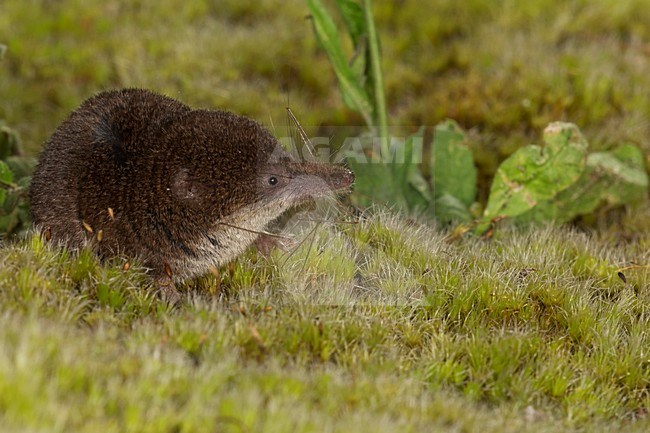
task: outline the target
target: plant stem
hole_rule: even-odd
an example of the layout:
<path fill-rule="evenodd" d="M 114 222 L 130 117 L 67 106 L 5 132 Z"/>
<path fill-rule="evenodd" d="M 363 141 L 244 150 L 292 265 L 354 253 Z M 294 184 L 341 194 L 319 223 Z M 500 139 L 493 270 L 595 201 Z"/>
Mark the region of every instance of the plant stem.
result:
<path fill-rule="evenodd" d="M 17 189 L 18 189 L 18 185 L 16 183 L 4 181 L 5 180 L 0 180 L 0 188 L 8 190 Z"/>
<path fill-rule="evenodd" d="M 377 33 L 375 28 L 373 15 L 372 11 L 371 0 L 364 0 L 364 6 L 365 16 L 368 33 L 368 40 L 370 52 L 370 61 L 374 87 L 375 107 L 374 120 L 379 130 L 382 158 L 389 158 L 389 139 L 387 115 L 383 77 L 381 67 L 381 60 L 379 50 L 379 43 Z"/>

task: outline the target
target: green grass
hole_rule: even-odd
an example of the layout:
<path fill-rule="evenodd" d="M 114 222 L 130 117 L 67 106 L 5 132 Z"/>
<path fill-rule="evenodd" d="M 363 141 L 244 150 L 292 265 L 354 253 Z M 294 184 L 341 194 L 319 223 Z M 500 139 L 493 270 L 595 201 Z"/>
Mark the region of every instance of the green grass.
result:
<path fill-rule="evenodd" d="M 135 262 L 124 272 L 124 258 L 101 264 L 88 251 L 77 255 L 51 248 L 35 237 L 0 244 L 0 431 L 188 432 L 193 431 L 459 431 L 463 432 L 650 431 L 650 206 L 622 213 L 605 211 L 589 218 L 589 228 L 501 228 L 489 242 L 471 238 L 449 243 L 446 231 L 380 212 L 355 224 L 335 223 L 292 229 L 306 239 L 292 255 L 273 254 L 268 260 L 251 251 L 230 266 L 183 288 L 184 302 L 175 310 L 158 301 L 143 270 Z M 435 1 L 424 11 L 420 2 L 374 1 L 382 45 L 390 122 L 394 135 L 453 116 L 472 134 L 484 194 L 497 163 L 519 146 L 538 140 L 542 128 L 552 120 L 576 122 L 594 148 L 603 149 L 629 139 L 650 156 L 649 10 L 644 0 Z M 340 131 L 314 125 L 360 125 L 363 120 L 343 107 L 327 60 L 316 45 L 302 0 L 222 1 L 113 2 L 6 0 L 0 3 L 0 41 L 10 48 L 0 67 L 0 117 L 18 129 L 31 156 L 68 112 L 93 93 L 105 88 L 132 86 L 153 88 L 196 106 L 226 108 L 275 126 L 276 135 L 283 135 L 287 87 L 291 105 L 308 131 L 342 139 Z"/>
<path fill-rule="evenodd" d="M 546 227 L 529 230 L 503 229 L 491 242 L 472 239 L 449 243 L 441 230 L 381 213 L 354 224 L 319 225 L 296 232 L 308 239 L 291 255 L 275 253 L 267 260 L 252 252 L 215 275 L 184 286 L 184 303 L 172 310 L 151 294 L 150 284 L 136 264 L 124 272 L 122 260 L 100 265 L 90 254 L 71 255 L 43 244 L 37 236 L 0 248 L 0 428 L 10 431 L 203 431 L 389 431 L 565 431 L 570 429 L 644 431 L 650 427 L 650 369 L 649 344 L 650 232 L 645 215 L 627 214 L 618 235 L 614 228 L 604 234 Z M 624 270 L 626 284 L 616 274 L 632 261 L 647 266 Z"/>

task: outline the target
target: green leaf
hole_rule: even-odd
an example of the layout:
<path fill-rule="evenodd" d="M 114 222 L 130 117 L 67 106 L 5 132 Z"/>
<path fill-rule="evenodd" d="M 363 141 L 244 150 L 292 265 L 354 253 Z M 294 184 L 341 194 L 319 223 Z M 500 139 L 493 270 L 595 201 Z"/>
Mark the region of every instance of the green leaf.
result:
<path fill-rule="evenodd" d="M 8 127 L 4 125 L 0 125 L 0 160 L 6 160 L 10 156 L 18 154 L 20 151 L 20 143 L 17 135 L 15 131 Z"/>
<path fill-rule="evenodd" d="M 393 172 L 392 163 L 372 163 L 371 161 L 361 162 L 352 158 L 347 161 L 355 174 L 355 186 L 352 199 L 355 204 L 361 207 L 369 207 L 375 204 L 394 206 L 399 210 L 406 210 L 408 207 L 407 201 L 402 193 L 403 187 L 396 180 Z"/>
<path fill-rule="evenodd" d="M 463 130 L 453 120 L 449 120 L 436 126 L 434 132 L 434 138 L 431 157 L 431 178 L 433 186 L 434 195 L 438 197 L 449 195 L 454 197 L 464 204 L 466 209 L 475 202 L 477 187 L 477 171 L 475 167 L 471 150 L 466 146 L 467 138 Z"/>
<path fill-rule="evenodd" d="M 454 222 L 469 222 L 472 220 L 472 216 L 467 207 L 467 206 L 456 197 L 449 194 L 444 194 L 435 198 L 433 213 L 440 223 L 446 224 Z"/>
<path fill-rule="evenodd" d="M 4 197 L 4 201 L 0 203 L 1 204 L 0 209 L 0 216 L 8 215 L 8 214 L 12 213 L 17 206 L 19 202 L 19 195 L 8 191 L 0 190 L 0 195 L 3 191 L 5 193 Z"/>
<path fill-rule="evenodd" d="M 0 233 L 16 233 L 21 230 L 25 230 L 29 225 L 30 215 L 27 200 L 27 191 L 29 187 L 30 177 L 26 176 L 18 179 L 12 170 L 10 162 L 13 159 L 23 159 L 21 158 L 12 157 L 6 162 L 0 160 Z"/>
<path fill-rule="evenodd" d="M 4 60 L 4 57 L 7 50 L 7 46 L 3 44 L 0 44 L 0 61 Z"/>
<path fill-rule="evenodd" d="M 498 216 L 514 217 L 523 214 L 542 202 L 550 200 L 562 191 L 574 184 L 585 171 L 587 144 L 576 126 L 569 123 L 556 122 L 549 125 L 544 132 L 545 147 L 531 145 L 518 150 L 501 164 L 495 176 L 483 219 L 488 221 Z"/>
<path fill-rule="evenodd" d="M 4 161 L 0 161 L 0 182 L 3 184 L 12 184 L 13 182 L 13 174 L 9 168 L 9 167 Z"/>
<path fill-rule="evenodd" d="M 367 93 L 361 85 L 361 77 L 357 75 L 349 65 L 343 50 L 337 29 L 332 18 L 327 10 L 320 0 L 307 0 L 307 4 L 311 14 L 314 31 L 319 43 L 326 53 L 337 77 L 343 98 L 346 105 L 360 113 L 368 125 L 373 125 L 373 110 L 369 95 Z"/>
<path fill-rule="evenodd" d="M 0 160 L 6 160 L 9 156 L 14 155 L 18 152 L 18 135 L 10 128 L 4 125 L 0 125 Z"/>
<path fill-rule="evenodd" d="M 7 191 L 6 189 L 12 185 L 13 181 L 13 175 L 7 164 L 3 161 L 0 160 L 0 206 L 4 203 L 6 197 Z"/>
<path fill-rule="evenodd" d="M 382 153 L 388 151 L 389 141 L 388 114 L 386 106 L 386 98 L 381 64 L 380 45 L 379 35 L 374 24 L 374 18 L 372 10 L 372 0 L 363 0 L 364 8 L 363 8 L 368 35 L 368 48 L 366 59 L 368 64 L 367 73 L 368 79 L 366 85 L 366 93 L 372 98 L 372 117 L 375 123 L 370 127 L 378 129 L 381 142 Z"/>
<path fill-rule="evenodd" d="M 32 157 L 10 156 L 5 161 L 8 166 L 13 174 L 14 180 L 18 181 L 27 177 L 31 175 L 37 163 L 37 159 Z"/>
<path fill-rule="evenodd" d="M 586 170 L 575 184 L 552 199 L 541 203 L 533 209 L 517 218 L 519 222 L 551 220 L 561 223 L 569 221 L 580 215 L 589 214 L 604 204 L 612 206 L 627 204 L 634 204 L 643 200 L 647 197 L 649 180 L 644 167 L 644 155 L 638 147 L 631 145 L 623 145 L 611 152 L 600 152 L 591 154 L 587 157 Z"/>
<path fill-rule="evenodd" d="M 424 131 L 423 127 L 416 133 L 409 137 L 404 143 L 403 161 L 399 158 L 393 158 L 389 161 L 372 162 L 363 154 L 348 154 L 348 163 L 356 174 L 355 191 L 352 198 L 356 205 L 366 207 L 376 204 L 386 205 L 400 211 L 410 211 L 423 210 L 431 207 L 432 197 L 428 184 L 419 171 L 419 166 L 412 156 L 420 153 Z"/>
<path fill-rule="evenodd" d="M 373 91 L 370 75 L 369 49 L 368 32 L 367 24 L 363 7 L 356 0 L 335 0 L 346 27 L 354 48 L 354 53 L 350 61 L 348 62 L 359 83 L 362 85 L 370 99 Z"/>
<path fill-rule="evenodd" d="M 423 144 L 425 128 L 421 127 L 416 133 L 408 137 L 404 144 L 404 164 L 393 163 L 393 169 L 402 184 L 410 186 L 403 191 L 410 209 L 417 209 L 426 208 L 433 200 L 433 196 L 431 192 L 429 184 L 421 173 L 419 165 L 419 157 L 423 152 Z"/>
<path fill-rule="evenodd" d="M 647 173 L 645 169 L 644 154 L 637 146 L 629 144 L 624 144 L 611 152 L 611 156 L 606 153 L 595 153 L 588 158 L 587 165 L 592 165 L 608 172 L 613 180 L 623 186 L 626 190 L 619 190 L 610 186 L 611 191 L 608 195 L 608 199 L 611 199 L 613 204 L 617 200 L 612 197 L 618 197 L 618 199 L 627 203 L 633 203 L 644 199 L 647 195 L 650 182 Z"/>
<path fill-rule="evenodd" d="M 349 34 L 355 47 L 358 47 L 364 36 L 367 36 L 367 27 L 365 19 L 363 7 L 355 0 L 336 0 L 336 3 L 347 28 Z"/>

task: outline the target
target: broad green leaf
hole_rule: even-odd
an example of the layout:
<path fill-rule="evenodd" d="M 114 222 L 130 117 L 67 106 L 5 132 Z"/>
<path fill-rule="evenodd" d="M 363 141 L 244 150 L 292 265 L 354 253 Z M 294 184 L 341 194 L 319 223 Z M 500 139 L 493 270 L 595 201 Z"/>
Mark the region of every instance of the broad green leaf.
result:
<path fill-rule="evenodd" d="M 392 163 L 383 163 L 385 162 L 373 163 L 371 161 L 361 162 L 349 158 L 348 162 L 355 174 L 355 186 L 352 198 L 353 202 L 359 206 L 364 207 L 369 207 L 375 204 L 386 205 L 391 207 L 395 207 L 399 210 L 405 210 L 409 208 L 406 199 L 403 194 L 403 189 L 404 185 L 400 185 L 396 180 L 393 172 Z"/>
<path fill-rule="evenodd" d="M 373 124 L 372 116 L 373 110 L 369 95 L 363 88 L 361 84 L 361 77 L 356 74 L 349 65 L 341 44 L 338 31 L 332 18 L 327 10 L 320 0 L 307 0 L 307 4 L 311 13 L 314 30 L 319 43 L 326 53 L 337 77 L 343 98 L 344 102 L 351 108 L 359 112 L 364 118 L 369 126 Z"/>
<path fill-rule="evenodd" d="M 18 181 L 27 177 L 31 175 L 35 167 L 37 162 L 36 158 L 20 156 L 9 156 L 5 161 L 12 173 L 14 178 L 14 181 Z"/>
<path fill-rule="evenodd" d="M 7 191 L 7 187 L 11 186 L 13 179 L 13 175 L 11 171 L 5 162 L 0 160 L 0 206 L 4 203 L 6 197 Z"/>
<path fill-rule="evenodd" d="M 11 184 L 13 181 L 13 174 L 9 168 L 9 167 L 4 161 L 0 161 L 0 184 Z"/>
<path fill-rule="evenodd" d="M 468 208 L 474 203 L 476 196 L 477 171 L 473 161 L 472 151 L 466 145 L 467 137 L 460 127 L 451 119 L 436 126 L 434 132 L 434 138 L 430 162 L 431 174 L 434 196 L 439 197 L 446 195 L 450 195 L 456 198 Z"/>
<path fill-rule="evenodd" d="M 363 155 L 349 155 L 348 162 L 356 175 L 355 190 L 353 197 L 354 202 L 363 207 L 367 207 L 373 204 L 387 205 L 401 211 L 423 210 L 430 207 L 432 198 L 428 184 L 419 171 L 419 164 L 413 160 L 413 153 L 418 154 L 422 144 L 424 128 L 421 128 L 417 133 L 409 137 L 404 143 L 403 158 L 393 158 L 389 161 L 372 162 Z"/>
<path fill-rule="evenodd" d="M 23 200 L 18 199 L 8 212 L 0 212 L 0 233 L 15 233 L 25 229 L 29 226 L 30 217 L 29 210 L 27 203 Z"/>
<path fill-rule="evenodd" d="M 14 211 L 18 204 L 20 200 L 20 195 L 13 191 L 0 190 L 5 193 L 4 200 L 0 206 L 0 216 L 8 215 Z"/>
<path fill-rule="evenodd" d="M 447 224 L 453 222 L 468 222 L 472 220 L 472 216 L 467 207 L 467 206 L 456 197 L 449 194 L 444 194 L 435 198 L 433 205 L 433 213 L 438 221 L 444 224 Z"/>
<path fill-rule="evenodd" d="M 576 126 L 569 123 L 556 122 L 549 125 L 544 132 L 545 147 L 532 145 L 520 149 L 503 162 L 495 175 L 483 219 L 487 221 L 499 216 L 515 217 L 528 211 L 542 202 L 550 200 L 562 191 L 574 184 L 585 171 L 587 144 Z"/>
<path fill-rule="evenodd" d="M 421 127 L 416 133 L 408 137 L 405 143 L 405 153 L 404 164 L 393 164 L 393 169 L 402 184 L 410 186 L 410 188 L 405 188 L 405 196 L 411 210 L 412 209 L 424 209 L 432 202 L 433 196 L 428 183 L 421 173 L 419 165 L 419 157 L 423 152 L 423 144 L 425 128 Z"/>
<path fill-rule="evenodd" d="M 569 221 L 578 216 L 591 213 L 604 204 L 612 206 L 627 204 L 633 204 L 644 199 L 648 193 L 648 176 L 644 167 L 644 158 L 640 149 L 632 145 L 623 145 L 611 152 L 602 152 L 590 154 L 587 158 L 586 171 L 575 184 L 552 199 L 541 203 L 533 209 L 517 218 L 521 222 L 551 220 L 561 223 Z"/>
<path fill-rule="evenodd" d="M 362 163 L 350 161 L 350 165 L 356 175 L 355 188 L 352 199 L 355 204 L 362 207 L 368 207 L 374 204 L 385 205 L 399 211 L 419 210 L 429 208 L 429 203 L 411 183 L 401 183 L 395 175 L 394 163 Z"/>
<path fill-rule="evenodd" d="M 604 159 L 609 153 L 595 153 L 588 158 L 588 164 L 602 167 L 608 171 L 611 175 L 622 183 L 636 188 L 637 192 L 627 191 L 632 194 L 628 198 L 630 202 L 636 201 L 647 195 L 650 182 L 645 167 L 645 158 L 643 152 L 637 146 L 630 144 L 625 144 L 610 152 L 612 158 L 607 157 L 608 162 Z M 620 196 L 625 198 L 625 195 Z"/>

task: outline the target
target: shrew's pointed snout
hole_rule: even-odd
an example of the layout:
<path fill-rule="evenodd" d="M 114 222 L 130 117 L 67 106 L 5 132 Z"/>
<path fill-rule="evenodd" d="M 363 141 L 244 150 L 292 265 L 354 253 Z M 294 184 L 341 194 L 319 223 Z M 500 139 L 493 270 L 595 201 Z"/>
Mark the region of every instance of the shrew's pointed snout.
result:
<path fill-rule="evenodd" d="M 345 184 L 345 186 L 349 187 L 353 185 L 355 180 L 355 175 L 353 171 L 349 168 L 347 167 L 343 167 L 344 173 L 343 180 Z"/>
<path fill-rule="evenodd" d="M 299 202 L 308 198 L 314 198 L 350 192 L 355 179 L 355 175 L 349 168 L 342 165 L 337 165 L 314 162 L 301 162 L 289 160 L 285 160 L 281 163 L 277 163 L 265 168 L 261 171 L 280 174 L 284 173 L 284 179 L 290 179 L 286 186 L 277 191 L 286 199 L 294 203 Z"/>
<path fill-rule="evenodd" d="M 347 167 L 343 166 L 331 166 L 332 170 L 333 169 L 327 179 L 328 183 L 333 190 L 344 190 L 352 187 L 354 183 L 355 179 L 355 175 L 353 171 Z"/>

